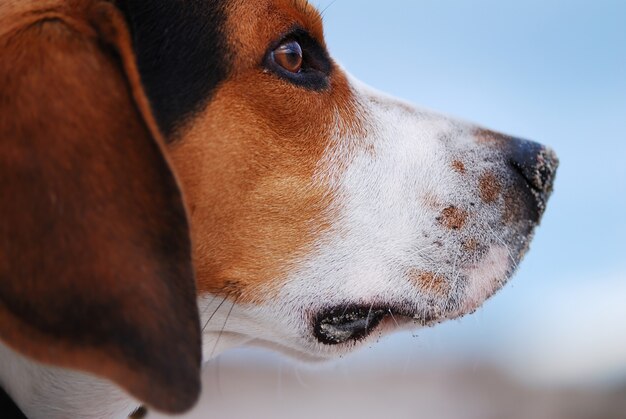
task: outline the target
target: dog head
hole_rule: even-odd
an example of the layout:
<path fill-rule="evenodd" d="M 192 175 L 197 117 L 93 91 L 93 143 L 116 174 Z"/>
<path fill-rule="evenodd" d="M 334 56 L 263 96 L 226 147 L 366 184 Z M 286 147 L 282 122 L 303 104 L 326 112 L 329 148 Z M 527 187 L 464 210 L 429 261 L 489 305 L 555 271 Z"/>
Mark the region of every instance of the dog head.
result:
<path fill-rule="evenodd" d="M 349 351 L 374 331 L 402 326 L 427 325 L 472 312 L 507 281 L 523 256 L 550 193 L 557 162 L 555 155 L 543 146 L 499 134 L 417 108 L 374 91 L 356 81 L 331 59 L 325 45 L 320 14 L 304 1 L 259 0 L 254 2 L 234 1 L 193 2 L 183 8 L 171 1 L 172 9 L 128 1 L 124 10 L 130 22 L 139 67 L 159 124 L 170 140 L 169 150 L 189 205 L 197 283 L 206 308 L 205 357 L 216 351 L 214 339 L 240 339 L 276 347 L 305 358 L 323 358 Z"/>
<path fill-rule="evenodd" d="M 304 359 L 325 359 L 354 349 L 372 335 L 399 328 L 425 326 L 469 313 L 505 284 L 524 255 L 550 195 L 557 164 L 554 152 L 538 144 L 510 137 L 411 106 L 362 85 L 331 59 L 324 41 L 321 16 L 308 2 L 297 0 L 234 0 L 117 1 L 132 41 L 129 49 L 115 43 L 128 74 L 136 65 L 139 84 L 130 86 L 145 92 L 152 114 L 167 143 L 165 149 L 168 165 L 180 184 L 187 209 L 206 358 L 230 344 L 249 343 L 272 347 Z"/>

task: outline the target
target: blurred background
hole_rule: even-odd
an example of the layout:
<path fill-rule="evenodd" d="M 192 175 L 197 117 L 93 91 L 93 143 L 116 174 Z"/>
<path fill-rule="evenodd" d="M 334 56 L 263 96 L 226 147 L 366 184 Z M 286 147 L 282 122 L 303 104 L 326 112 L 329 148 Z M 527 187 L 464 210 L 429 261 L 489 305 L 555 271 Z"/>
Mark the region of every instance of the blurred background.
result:
<path fill-rule="evenodd" d="M 499 0 L 414 0 L 410 1 L 312 0 L 324 13 L 327 42 L 335 59 L 364 82 L 404 99 L 496 130 L 548 144 L 556 150 L 561 160 L 554 194 L 528 254 L 513 280 L 473 315 L 428 329 L 388 336 L 373 346 L 329 365 L 309 367 L 257 349 L 237 349 L 224 354 L 205 368 L 203 400 L 189 418 L 340 418 L 550 418 L 626 418 L 626 0 L 528 0 L 512 2 Z"/>

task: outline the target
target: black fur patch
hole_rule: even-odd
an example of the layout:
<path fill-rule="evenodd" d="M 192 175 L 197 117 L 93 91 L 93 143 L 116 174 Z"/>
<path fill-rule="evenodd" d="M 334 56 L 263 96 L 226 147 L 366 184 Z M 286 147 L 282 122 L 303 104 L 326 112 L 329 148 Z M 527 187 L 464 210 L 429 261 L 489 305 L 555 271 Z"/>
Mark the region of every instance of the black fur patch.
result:
<path fill-rule="evenodd" d="M 139 70 L 157 122 L 167 138 L 171 140 L 176 130 L 186 119 L 202 109 L 210 99 L 212 94 L 219 83 L 225 79 L 228 73 L 228 47 L 224 31 L 226 19 L 223 0 L 119 0 L 118 5 L 125 15 L 131 31 Z"/>

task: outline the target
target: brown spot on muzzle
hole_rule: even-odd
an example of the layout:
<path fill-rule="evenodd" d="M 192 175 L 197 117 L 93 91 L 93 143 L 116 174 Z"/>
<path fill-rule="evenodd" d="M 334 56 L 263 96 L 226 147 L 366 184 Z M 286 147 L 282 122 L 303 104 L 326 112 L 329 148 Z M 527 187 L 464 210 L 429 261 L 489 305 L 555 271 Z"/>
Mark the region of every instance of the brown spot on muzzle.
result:
<path fill-rule="evenodd" d="M 469 240 L 464 241 L 462 245 L 464 250 L 468 252 L 474 252 L 478 249 L 479 245 L 479 243 L 476 239 L 472 238 L 468 239 Z"/>
<path fill-rule="evenodd" d="M 485 129 L 477 129 L 474 134 L 476 139 L 479 144 L 489 144 L 499 146 L 503 146 L 512 139 L 511 137 L 506 135 Z"/>
<path fill-rule="evenodd" d="M 461 174 L 465 174 L 466 173 L 466 169 L 465 165 L 462 161 L 458 160 L 454 160 L 452 163 L 452 168 L 457 172 Z"/>
<path fill-rule="evenodd" d="M 481 200 L 486 203 L 492 203 L 496 201 L 500 195 L 503 188 L 493 172 L 488 172 L 481 176 L 479 183 L 479 192 Z"/>
<path fill-rule="evenodd" d="M 407 278 L 420 289 L 434 295 L 445 296 L 450 292 L 450 285 L 444 276 L 430 272 L 421 271 L 416 268 L 412 268 L 407 273 Z"/>
<path fill-rule="evenodd" d="M 454 230 L 458 230 L 464 227 L 467 219 L 468 213 L 465 211 L 454 206 L 451 206 L 444 209 L 441 214 L 437 219 L 441 225 L 448 229 Z"/>

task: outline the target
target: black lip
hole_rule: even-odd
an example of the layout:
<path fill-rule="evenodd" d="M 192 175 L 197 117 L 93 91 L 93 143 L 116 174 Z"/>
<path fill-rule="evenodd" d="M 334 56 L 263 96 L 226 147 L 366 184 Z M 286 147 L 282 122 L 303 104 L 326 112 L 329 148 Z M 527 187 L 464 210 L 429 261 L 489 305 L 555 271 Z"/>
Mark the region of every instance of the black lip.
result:
<path fill-rule="evenodd" d="M 383 310 L 379 309 L 375 310 L 358 306 L 344 309 L 339 309 L 335 308 L 325 312 L 320 315 L 315 322 L 314 331 L 316 338 L 322 343 L 332 345 L 343 343 L 350 340 L 357 341 L 369 335 L 380 323 L 387 313 Z"/>
<path fill-rule="evenodd" d="M 351 341 L 359 341 L 365 338 L 373 332 L 380 324 L 385 317 L 389 316 L 409 318 L 418 323 L 424 325 L 433 322 L 434 316 L 427 314 L 418 316 L 403 307 L 363 305 L 346 305 L 342 306 L 336 306 L 322 311 L 314 318 L 313 331 L 316 338 L 321 344 L 334 345 L 345 343 Z"/>

